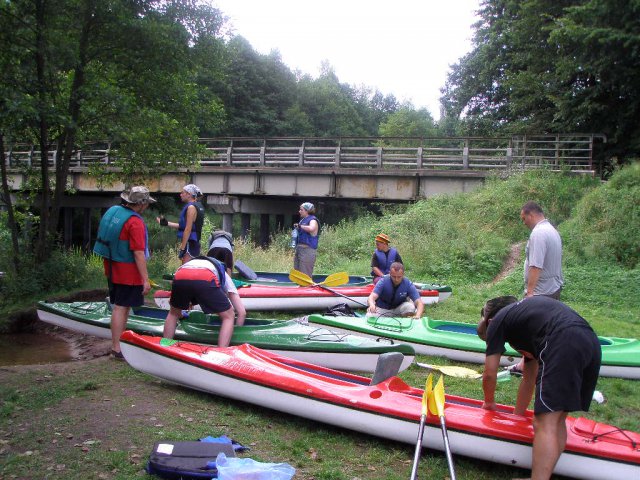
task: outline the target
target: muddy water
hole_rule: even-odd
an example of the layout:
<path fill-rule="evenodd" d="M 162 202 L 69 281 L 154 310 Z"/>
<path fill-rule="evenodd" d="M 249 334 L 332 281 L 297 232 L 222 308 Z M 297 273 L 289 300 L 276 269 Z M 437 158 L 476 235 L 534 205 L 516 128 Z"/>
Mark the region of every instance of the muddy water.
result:
<path fill-rule="evenodd" d="M 72 351 L 70 344 L 62 339 L 43 333 L 21 333 L 17 334 L 12 334 L 0 335 L 0 366 L 44 364 L 51 363 L 65 362 L 73 360 Z"/>

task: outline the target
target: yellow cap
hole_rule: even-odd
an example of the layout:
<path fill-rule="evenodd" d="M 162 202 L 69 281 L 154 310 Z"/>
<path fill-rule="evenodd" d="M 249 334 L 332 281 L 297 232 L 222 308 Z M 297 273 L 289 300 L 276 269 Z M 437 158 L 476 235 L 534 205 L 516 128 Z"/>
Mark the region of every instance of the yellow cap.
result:
<path fill-rule="evenodd" d="M 379 233 L 381 234 L 376 235 L 375 240 L 377 242 L 381 242 L 386 244 L 390 244 L 390 240 L 389 236 L 383 233 Z"/>

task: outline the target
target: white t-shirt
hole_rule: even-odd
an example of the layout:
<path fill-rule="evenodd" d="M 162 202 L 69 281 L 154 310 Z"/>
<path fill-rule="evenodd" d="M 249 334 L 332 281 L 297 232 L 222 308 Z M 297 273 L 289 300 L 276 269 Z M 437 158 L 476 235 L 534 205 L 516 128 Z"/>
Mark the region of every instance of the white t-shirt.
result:
<path fill-rule="evenodd" d="M 531 233 L 525 249 L 524 279 L 525 285 L 525 295 L 528 279 L 529 267 L 536 267 L 541 269 L 540 275 L 534 290 L 534 295 L 549 295 L 554 293 L 560 289 L 564 284 L 562 272 L 562 244 L 560 236 L 557 230 L 545 219 L 536 224 Z"/>
<path fill-rule="evenodd" d="M 207 260 L 201 259 L 196 259 L 191 260 L 180 267 L 181 268 L 203 268 L 212 271 L 217 277 L 219 273 L 215 266 L 211 262 Z M 227 294 L 231 293 L 238 294 L 237 289 L 232 279 L 229 275 L 225 269 L 225 283 L 224 290 Z M 222 265 L 223 270 L 225 265 Z"/>

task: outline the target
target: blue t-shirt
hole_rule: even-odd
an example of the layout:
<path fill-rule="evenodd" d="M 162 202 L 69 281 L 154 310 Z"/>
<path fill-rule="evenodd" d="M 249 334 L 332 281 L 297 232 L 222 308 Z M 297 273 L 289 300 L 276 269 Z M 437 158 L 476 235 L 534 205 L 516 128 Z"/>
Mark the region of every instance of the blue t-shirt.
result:
<path fill-rule="evenodd" d="M 420 294 L 412 282 L 405 277 L 396 288 L 392 280 L 389 275 L 385 275 L 376 285 L 372 293 L 378 294 L 378 298 L 376 301 L 376 305 L 381 308 L 390 309 L 396 308 L 409 298 L 414 301 L 420 298 Z"/>

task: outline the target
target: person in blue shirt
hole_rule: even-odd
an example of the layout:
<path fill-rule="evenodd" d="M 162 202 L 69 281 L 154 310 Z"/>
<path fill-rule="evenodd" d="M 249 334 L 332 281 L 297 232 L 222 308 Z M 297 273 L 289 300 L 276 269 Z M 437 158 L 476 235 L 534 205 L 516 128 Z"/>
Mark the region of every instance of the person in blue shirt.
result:
<path fill-rule="evenodd" d="M 306 274 L 312 277 L 315 264 L 320 230 L 319 221 L 315 215 L 315 208 L 313 204 L 309 202 L 302 203 L 299 209 L 300 221 L 294 225 L 298 232 L 297 244 L 295 249 L 294 260 L 294 269 Z"/>
<path fill-rule="evenodd" d="M 372 256 L 371 265 L 372 269 L 371 274 L 373 277 L 373 284 L 377 283 L 383 276 L 389 274 L 390 266 L 395 262 L 403 263 L 401 256 L 395 248 L 390 246 L 390 240 L 389 236 L 383 233 L 379 233 L 375 238 L 376 249 Z"/>
<path fill-rule="evenodd" d="M 185 204 L 180 215 L 179 222 L 170 222 L 162 216 L 156 219 L 160 225 L 176 229 L 178 230 L 177 236 L 180 242 L 178 258 L 184 263 L 200 255 L 201 251 L 200 239 L 205 213 L 204 206 L 198 200 L 202 193 L 200 189 L 194 184 L 189 184 L 184 186 L 180 194 L 181 201 Z"/>
<path fill-rule="evenodd" d="M 374 289 L 368 298 L 368 304 L 367 315 L 370 316 L 378 315 L 411 317 L 417 319 L 421 318 L 424 309 L 424 305 L 418 291 L 414 285 L 409 279 L 404 277 L 404 265 L 398 262 L 395 262 L 391 265 L 389 274 L 384 276 L 375 286 Z"/>

